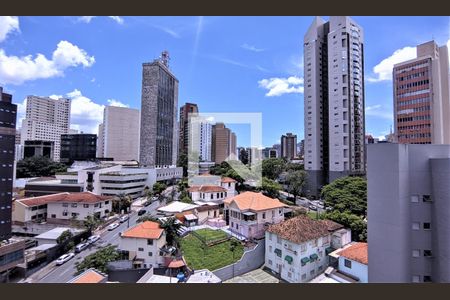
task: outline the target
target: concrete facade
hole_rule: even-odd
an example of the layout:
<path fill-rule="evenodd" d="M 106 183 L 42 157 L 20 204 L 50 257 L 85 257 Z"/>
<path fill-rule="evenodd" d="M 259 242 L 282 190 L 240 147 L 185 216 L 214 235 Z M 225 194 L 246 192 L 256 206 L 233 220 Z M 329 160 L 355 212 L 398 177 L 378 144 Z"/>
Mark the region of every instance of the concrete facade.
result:
<path fill-rule="evenodd" d="M 322 18 L 316 17 L 304 37 L 304 63 L 305 85 L 304 101 L 305 155 L 305 169 L 308 173 L 310 178 L 307 189 L 310 194 L 317 197 L 323 185 L 343 176 L 352 175 L 360 175 L 365 173 L 365 151 L 364 140 L 365 136 L 364 93 L 364 68 L 363 64 L 364 50 L 363 29 L 348 17 L 331 16 L 329 22 L 325 22 Z"/>
<path fill-rule="evenodd" d="M 286 135 L 282 135 L 281 138 L 281 156 L 290 160 L 294 159 L 297 155 L 297 136 L 291 133 L 287 133 Z"/>
<path fill-rule="evenodd" d="M 33 96 L 28 96 L 27 99 L 26 116 L 22 123 L 21 142 L 23 146 L 25 141 L 30 140 L 50 141 L 54 142 L 54 151 L 52 159 L 59 162 L 60 156 L 60 150 L 61 134 L 69 134 L 71 103 L 69 99 L 61 98 L 57 100 L 56 99 Z"/>
<path fill-rule="evenodd" d="M 140 114 L 139 110 L 125 107 L 105 106 L 104 113 L 103 126 L 98 127 L 102 127 L 103 131 L 101 134 L 101 140 L 100 144 L 104 154 L 99 157 L 111 158 L 121 161 L 126 160 L 138 160 L 139 156 L 139 141 L 140 119 Z"/>
<path fill-rule="evenodd" d="M 151 63 L 143 63 L 142 87 L 141 110 L 140 156 L 139 160 L 142 165 L 151 167 L 175 165 L 177 160 L 179 135 L 178 134 L 177 116 L 178 96 L 178 81 L 168 68 L 168 64 L 158 59 Z"/>
<path fill-rule="evenodd" d="M 422 145 L 380 143 L 368 145 L 368 228 L 369 282 L 450 282 L 450 214 L 449 199 L 450 191 L 448 183 L 450 176 L 450 145 Z"/>
<path fill-rule="evenodd" d="M 450 103 L 448 50 L 446 45 L 439 47 L 433 40 L 417 46 L 417 58 L 404 62 L 395 65 L 393 70 L 394 106 L 394 116 L 395 138 L 399 143 L 416 144 L 450 144 Z"/>
<path fill-rule="evenodd" d="M 212 126 L 212 160 L 217 164 L 221 163 L 234 155 L 237 160 L 237 139 L 235 133 L 233 132 L 222 123 L 217 123 Z"/>
<path fill-rule="evenodd" d="M 190 103 L 186 103 L 186 104 L 180 107 L 179 131 L 179 150 L 180 155 L 182 153 L 186 154 L 188 153 L 190 134 L 191 136 L 190 129 L 190 124 L 189 119 L 191 114 L 198 114 L 198 108 L 197 104 Z"/>

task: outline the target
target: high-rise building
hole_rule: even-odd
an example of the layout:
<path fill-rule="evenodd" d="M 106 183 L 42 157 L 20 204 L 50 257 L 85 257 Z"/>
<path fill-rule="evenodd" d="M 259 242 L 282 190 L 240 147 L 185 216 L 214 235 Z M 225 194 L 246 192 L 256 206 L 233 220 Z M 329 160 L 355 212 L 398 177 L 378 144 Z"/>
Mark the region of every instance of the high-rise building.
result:
<path fill-rule="evenodd" d="M 106 106 L 104 112 L 103 124 L 99 126 L 99 130 L 102 129 L 101 133 L 99 132 L 101 149 L 103 149 L 103 155 L 99 155 L 99 157 L 112 158 L 119 161 L 132 160 L 138 160 L 139 156 L 139 146 L 140 112 L 136 109 L 124 107 Z"/>
<path fill-rule="evenodd" d="M 12 95 L 3 92 L 3 88 L 0 86 L 0 167 L 0 193 L 0 241 L 11 238 L 12 195 L 14 172 L 15 146 L 17 105 L 12 103 Z"/>
<path fill-rule="evenodd" d="M 450 116 L 449 71 L 448 50 L 446 45 L 440 47 L 433 41 L 416 46 L 417 58 L 400 63 L 395 65 L 393 71 L 394 105 L 394 118 L 395 136 L 398 143 L 413 144 L 450 144 Z"/>
<path fill-rule="evenodd" d="M 368 152 L 368 165 L 367 169 L 368 189 L 368 260 L 369 264 L 368 273 L 369 282 L 405 283 L 410 282 L 450 282 L 450 204 L 449 200 L 450 190 L 450 145 L 418 145 L 410 144 L 378 143 L 367 146 Z"/>
<path fill-rule="evenodd" d="M 277 156 L 277 158 L 281 157 L 281 144 L 275 144 L 271 147 L 276 150 Z"/>
<path fill-rule="evenodd" d="M 302 158 L 304 158 L 304 139 L 302 139 L 298 144 L 298 156 Z"/>
<path fill-rule="evenodd" d="M 21 144 L 24 145 L 26 141 L 50 141 L 54 143 L 54 150 L 52 159 L 56 161 L 60 161 L 60 147 L 61 135 L 69 133 L 71 103 L 69 99 L 62 98 L 58 99 L 47 98 L 35 96 L 27 96 L 26 115 L 22 123 Z"/>
<path fill-rule="evenodd" d="M 40 157 L 46 157 L 50 159 L 55 156 L 54 155 L 55 143 L 52 141 L 30 140 L 26 140 L 25 142 L 24 140 L 23 153 L 23 158 Z"/>
<path fill-rule="evenodd" d="M 169 56 L 167 51 L 164 51 L 159 59 L 157 59 L 150 63 L 143 63 L 143 69 L 141 111 L 140 156 L 140 163 L 145 166 L 160 166 L 175 165 L 177 160 L 178 133 L 177 126 L 178 84 L 178 80 L 169 69 Z"/>
<path fill-rule="evenodd" d="M 308 190 L 311 195 L 318 196 L 322 186 L 340 177 L 350 175 L 362 175 L 365 171 L 365 148 L 364 141 L 365 137 L 364 118 L 364 38 L 362 28 L 349 17 L 341 16 L 331 16 L 328 23 L 317 16 L 304 36 L 304 63 L 305 85 L 304 89 L 305 169 L 308 173 Z"/>
<path fill-rule="evenodd" d="M 281 140 L 281 157 L 288 158 L 286 159 L 290 160 L 294 159 L 297 155 L 297 136 L 291 133 L 287 133 L 286 135 L 282 135 Z"/>
<path fill-rule="evenodd" d="M 83 161 L 91 161 L 96 159 L 97 141 L 97 135 L 93 134 L 66 134 L 61 136 L 61 155 L 60 162 L 70 165 L 76 160 Z"/>
<path fill-rule="evenodd" d="M 100 123 L 98 126 L 98 130 L 97 145 L 97 149 L 96 156 L 100 158 L 103 158 L 104 152 L 104 127 L 103 123 Z"/>
<path fill-rule="evenodd" d="M 213 159 L 211 157 L 212 145 L 212 124 L 207 121 L 202 121 L 200 124 L 200 157 L 202 161 L 209 162 Z"/>
<path fill-rule="evenodd" d="M 277 158 L 277 150 L 272 147 L 267 147 L 263 149 L 262 150 L 262 158 L 265 159 L 273 158 Z"/>
<path fill-rule="evenodd" d="M 179 141 L 178 145 L 179 149 L 179 154 L 183 154 L 182 153 L 186 154 L 188 153 L 190 130 L 189 115 L 192 114 L 197 114 L 198 112 L 198 108 L 197 104 L 189 103 L 187 103 L 181 107 L 180 108 L 179 132 Z"/>
<path fill-rule="evenodd" d="M 238 156 L 237 151 L 237 141 L 235 133 L 230 130 L 230 129 L 225 127 L 224 123 L 217 123 L 212 126 L 212 159 L 217 165 L 224 161 L 232 155 L 237 159 Z"/>

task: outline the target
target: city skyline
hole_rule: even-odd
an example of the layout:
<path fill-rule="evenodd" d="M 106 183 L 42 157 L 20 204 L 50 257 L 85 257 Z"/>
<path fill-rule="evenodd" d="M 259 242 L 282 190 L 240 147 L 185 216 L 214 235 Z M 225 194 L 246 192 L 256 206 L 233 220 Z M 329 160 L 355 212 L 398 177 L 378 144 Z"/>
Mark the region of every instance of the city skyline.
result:
<path fill-rule="evenodd" d="M 280 135 L 288 129 L 303 140 L 303 53 L 302 38 L 314 17 L 299 17 L 119 17 L 115 18 L 99 17 L 89 19 L 78 17 L 29 17 L 9 18 L 3 22 L 4 29 L 0 38 L 0 81 L 5 91 L 14 94 L 16 102 L 19 106 L 19 119 L 24 117 L 24 99 L 29 95 L 49 96 L 58 95 L 72 99 L 72 128 L 81 130 L 86 133 L 96 133 L 101 120 L 104 105 L 127 106 L 140 109 L 140 88 L 141 64 L 158 57 L 163 50 L 169 50 L 171 57 L 171 69 L 180 81 L 179 107 L 188 102 L 198 103 L 203 112 L 263 112 L 263 146 L 271 146 L 279 141 Z M 392 67 L 394 63 L 414 58 L 416 45 L 434 39 L 440 45 L 448 44 L 448 17 L 351 17 L 365 29 L 366 132 L 376 137 L 385 136 L 393 124 Z M 237 133 L 239 145 L 250 146 L 247 129 L 229 124 L 230 128 Z M 147 42 L 135 37 L 145 35 Z M 283 117 L 283 124 L 277 121 Z M 109 67 L 114 63 L 113 72 Z"/>

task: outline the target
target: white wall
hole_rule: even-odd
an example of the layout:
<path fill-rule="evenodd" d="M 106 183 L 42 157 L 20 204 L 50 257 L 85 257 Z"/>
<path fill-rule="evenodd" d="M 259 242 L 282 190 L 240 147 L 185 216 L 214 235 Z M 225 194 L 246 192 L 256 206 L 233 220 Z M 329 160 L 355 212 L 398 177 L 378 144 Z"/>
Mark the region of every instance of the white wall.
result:
<path fill-rule="evenodd" d="M 121 237 L 120 242 L 120 249 L 128 251 L 136 254 L 136 258 L 144 260 L 144 264 L 149 264 L 155 267 L 160 264 L 164 264 L 164 256 L 160 256 L 160 250 L 166 243 L 166 236 L 164 232 L 161 237 L 157 240 L 153 240 L 153 245 L 147 245 L 147 239 L 137 238 Z M 143 248 L 143 251 L 139 251 L 138 248 Z M 150 257 L 149 252 L 153 253 Z"/>
<path fill-rule="evenodd" d="M 345 263 L 346 258 L 341 256 L 340 258 L 339 256 L 339 263 L 338 267 L 339 271 L 353 276 L 359 278 L 360 282 L 363 283 L 367 283 L 368 281 L 368 266 L 366 265 L 353 260 L 347 260 L 351 261 L 351 268 L 346 267 L 344 261 Z"/>

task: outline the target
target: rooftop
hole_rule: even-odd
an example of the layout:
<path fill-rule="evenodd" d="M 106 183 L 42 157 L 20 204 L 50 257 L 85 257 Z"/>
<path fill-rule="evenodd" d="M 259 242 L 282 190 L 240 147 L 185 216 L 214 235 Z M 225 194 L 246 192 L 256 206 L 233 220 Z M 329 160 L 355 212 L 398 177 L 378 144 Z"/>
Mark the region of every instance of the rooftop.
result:
<path fill-rule="evenodd" d="M 267 231 L 276 234 L 284 239 L 298 244 L 325 236 L 338 229 L 342 228 L 344 226 L 329 220 L 318 220 L 312 219 L 305 215 L 299 215 L 299 216 L 292 218 L 278 224 L 270 225 Z"/>
<path fill-rule="evenodd" d="M 206 193 L 217 192 L 224 192 L 228 191 L 224 188 L 220 186 L 210 185 L 202 185 L 198 186 L 193 186 L 188 189 L 189 192 L 202 192 Z"/>
<path fill-rule="evenodd" d="M 266 196 L 261 193 L 249 192 L 244 192 L 244 193 L 225 199 L 223 203 L 230 205 L 231 203 L 235 203 L 241 211 L 246 210 L 261 211 L 278 208 L 286 207 L 288 206 L 284 204 L 277 199 L 274 199 Z"/>
<path fill-rule="evenodd" d="M 69 230 L 74 234 L 81 232 L 83 230 L 67 227 L 57 227 L 53 229 L 43 233 L 35 237 L 37 239 L 41 239 L 56 240 L 64 231 Z"/>
<path fill-rule="evenodd" d="M 233 183 L 238 182 L 232 178 L 228 177 L 223 177 L 221 180 L 222 183 L 231 183 L 235 182 Z"/>
<path fill-rule="evenodd" d="M 29 207 L 47 204 L 50 203 L 58 203 L 56 202 L 65 203 L 96 203 L 102 201 L 108 200 L 114 198 L 110 196 L 100 196 L 95 194 L 91 192 L 87 192 L 71 193 L 65 192 L 61 193 L 36 197 L 24 198 L 16 201 L 24 205 Z"/>
<path fill-rule="evenodd" d="M 363 264 L 368 265 L 368 243 L 356 242 L 350 246 L 337 253 L 341 256 L 346 258 Z"/>
<path fill-rule="evenodd" d="M 107 277 L 103 274 L 95 269 L 92 268 L 85 271 L 79 275 L 68 282 L 69 283 L 101 283 L 106 281 Z"/>
<path fill-rule="evenodd" d="M 174 201 L 172 202 L 166 206 L 158 208 L 158 211 L 160 211 L 168 213 L 178 213 L 194 209 L 198 207 L 198 205 L 196 205 L 185 203 L 178 201 Z"/>
<path fill-rule="evenodd" d="M 187 283 L 220 283 L 221 279 L 215 275 L 215 274 L 210 271 L 206 269 L 201 269 L 203 270 L 197 270 L 191 275 L 190 276 L 186 282 Z"/>
<path fill-rule="evenodd" d="M 164 230 L 160 227 L 158 223 L 150 221 L 146 221 L 144 222 L 139 224 L 123 232 L 121 236 L 123 238 L 132 238 L 153 239 L 158 239 L 162 234 Z"/>

